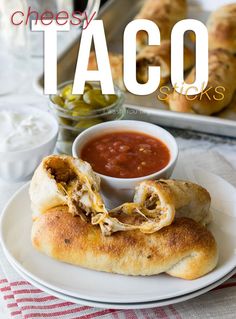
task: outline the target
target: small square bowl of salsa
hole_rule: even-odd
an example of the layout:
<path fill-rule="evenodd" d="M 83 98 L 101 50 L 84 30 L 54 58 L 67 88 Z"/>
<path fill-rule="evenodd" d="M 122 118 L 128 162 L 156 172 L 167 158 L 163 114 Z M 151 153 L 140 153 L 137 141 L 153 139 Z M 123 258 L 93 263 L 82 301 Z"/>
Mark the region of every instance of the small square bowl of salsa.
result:
<path fill-rule="evenodd" d="M 178 155 L 178 147 L 175 138 L 166 130 L 156 125 L 141 121 L 125 120 L 120 121 L 108 122 L 96 125 L 86 130 L 77 137 L 73 144 L 72 151 L 74 156 L 89 162 L 93 169 L 101 177 L 101 189 L 104 197 L 109 208 L 119 205 L 124 202 L 132 200 L 135 186 L 142 181 L 165 178 L 170 178 L 176 163 Z"/>

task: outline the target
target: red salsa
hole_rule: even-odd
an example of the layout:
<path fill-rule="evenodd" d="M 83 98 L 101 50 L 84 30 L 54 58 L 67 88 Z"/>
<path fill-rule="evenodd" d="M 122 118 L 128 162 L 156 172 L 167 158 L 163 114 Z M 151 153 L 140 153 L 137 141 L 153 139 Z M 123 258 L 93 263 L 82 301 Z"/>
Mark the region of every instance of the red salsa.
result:
<path fill-rule="evenodd" d="M 148 135 L 137 132 L 115 132 L 113 133 L 109 133 L 98 137 L 88 142 L 83 148 L 81 154 L 82 159 L 90 163 L 95 172 L 105 175 L 120 178 L 135 178 L 149 175 L 158 171 L 166 167 L 170 160 L 170 152 L 166 145 L 160 140 Z"/>

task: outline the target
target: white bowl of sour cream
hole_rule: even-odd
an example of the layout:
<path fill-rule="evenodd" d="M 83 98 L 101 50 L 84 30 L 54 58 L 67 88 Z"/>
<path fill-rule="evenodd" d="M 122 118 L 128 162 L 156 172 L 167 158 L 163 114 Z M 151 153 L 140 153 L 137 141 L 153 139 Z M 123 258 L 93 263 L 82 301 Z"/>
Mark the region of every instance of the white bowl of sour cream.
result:
<path fill-rule="evenodd" d="M 49 113 L 41 110 L 35 107 L 8 105 L 0 107 L 0 178 L 10 181 L 21 181 L 29 179 L 40 162 L 42 158 L 52 153 L 56 144 L 58 133 L 58 124 L 55 118 Z"/>

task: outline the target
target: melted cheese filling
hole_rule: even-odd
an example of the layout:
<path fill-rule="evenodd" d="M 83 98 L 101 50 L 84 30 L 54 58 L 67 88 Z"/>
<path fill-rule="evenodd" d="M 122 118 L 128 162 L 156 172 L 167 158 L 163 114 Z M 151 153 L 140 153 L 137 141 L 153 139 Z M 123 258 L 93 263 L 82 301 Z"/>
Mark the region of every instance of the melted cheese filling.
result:
<path fill-rule="evenodd" d="M 103 234 L 107 236 L 118 231 L 125 231 L 137 229 L 145 233 L 152 233 L 169 224 L 170 216 L 168 209 L 162 208 L 160 202 L 158 195 L 153 188 L 146 185 L 139 190 L 138 202 L 130 203 L 125 203 L 109 212 L 106 209 L 99 192 L 99 187 L 95 180 L 91 172 L 78 168 L 70 157 L 66 158 L 55 157 L 50 159 L 46 164 L 46 169 L 51 178 L 55 180 L 58 189 L 66 198 L 70 213 L 74 215 L 79 215 L 83 220 L 88 221 L 95 225 L 99 224 Z"/>
<path fill-rule="evenodd" d="M 53 158 L 46 164 L 46 168 L 51 177 L 56 181 L 58 189 L 67 197 L 69 211 L 74 215 L 80 215 L 86 221 L 89 214 L 106 213 L 106 210 L 99 193 L 96 190 L 96 186 L 91 183 L 85 174 L 80 172 L 76 166 L 70 161 L 66 159 Z"/>

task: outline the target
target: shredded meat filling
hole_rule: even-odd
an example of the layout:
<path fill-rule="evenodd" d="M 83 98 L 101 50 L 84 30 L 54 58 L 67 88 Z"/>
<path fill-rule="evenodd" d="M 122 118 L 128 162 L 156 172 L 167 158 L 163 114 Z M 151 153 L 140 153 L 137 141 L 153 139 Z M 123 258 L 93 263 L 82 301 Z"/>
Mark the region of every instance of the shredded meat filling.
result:
<path fill-rule="evenodd" d="M 85 222 L 90 222 L 94 225 L 99 224 L 104 235 L 108 236 L 117 231 L 125 231 L 138 229 L 145 233 L 153 233 L 171 222 L 171 216 L 168 215 L 168 210 L 161 206 L 159 196 L 151 189 L 143 189 L 142 199 L 139 203 L 135 202 L 131 203 L 126 203 L 108 212 L 105 207 L 95 184 L 83 173 L 77 172 L 77 168 L 73 166 L 73 162 L 68 161 L 65 159 L 52 158 L 45 164 L 48 172 L 52 178 L 56 181 L 58 189 L 66 196 L 67 204 L 69 207 L 69 211 L 75 216 L 80 216 Z"/>
<path fill-rule="evenodd" d="M 50 175 L 55 179 L 57 183 L 65 183 L 65 185 L 76 179 L 76 174 L 74 171 L 70 166 L 66 160 L 61 160 L 51 158 L 46 164 L 46 168 Z"/>

